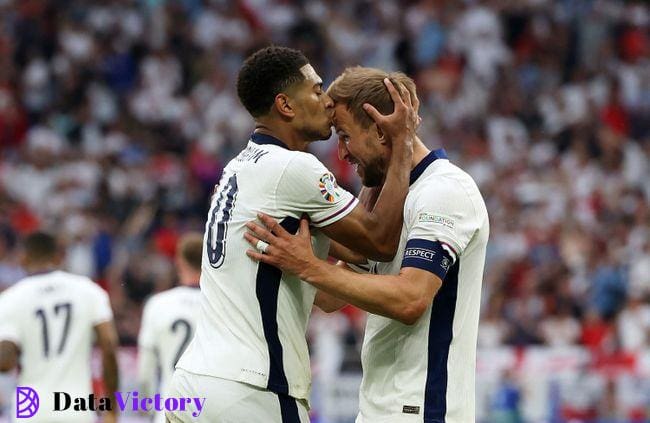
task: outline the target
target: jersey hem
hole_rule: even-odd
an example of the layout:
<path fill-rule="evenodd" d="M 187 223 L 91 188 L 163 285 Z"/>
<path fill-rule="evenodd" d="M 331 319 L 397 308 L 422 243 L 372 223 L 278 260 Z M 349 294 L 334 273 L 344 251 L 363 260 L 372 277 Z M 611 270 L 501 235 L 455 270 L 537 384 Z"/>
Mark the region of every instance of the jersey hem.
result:
<path fill-rule="evenodd" d="M 269 385 L 267 380 L 261 380 L 258 378 L 237 376 L 222 374 L 217 374 L 217 372 L 207 372 L 192 370 L 184 366 L 177 364 L 176 368 L 197 375 L 222 379 L 248 384 L 271 392 L 284 394 L 296 399 L 309 401 L 309 391 L 305 392 L 296 391 L 296 389 L 292 389 L 291 384 L 282 386 L 277 384 Z M 283 391 L 277 391 L 278 388 L 283 388 Z"/>

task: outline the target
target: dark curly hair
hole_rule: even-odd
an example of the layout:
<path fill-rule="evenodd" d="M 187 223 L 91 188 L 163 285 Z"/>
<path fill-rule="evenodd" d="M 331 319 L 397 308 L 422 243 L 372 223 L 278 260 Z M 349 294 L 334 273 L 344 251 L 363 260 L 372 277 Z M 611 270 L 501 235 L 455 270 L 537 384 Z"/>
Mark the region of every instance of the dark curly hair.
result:
<path fill-rule="evenodd" d="M 305 79 L 304 75 L 300 72 L 300 68 L 309 63 L 308 59 L 299 51 L 289 48 L 277 46 L 270 46 L 259 50 L 247 58 L 239 72 L 237 80 L 237 94 L 242 104 L 255 119 L 268 113 L 277 94 L 285 90 L 290 86 Z"/>
<path fill-rule="evenodd" d="M 55 237 L 49 233 L 41 232 L 33 232 L 26 237 L 23 242 L 23 248 L 29 260 L 36 263 L 45 263 L 54 259 L 59 251 L 59 246 Z"/>

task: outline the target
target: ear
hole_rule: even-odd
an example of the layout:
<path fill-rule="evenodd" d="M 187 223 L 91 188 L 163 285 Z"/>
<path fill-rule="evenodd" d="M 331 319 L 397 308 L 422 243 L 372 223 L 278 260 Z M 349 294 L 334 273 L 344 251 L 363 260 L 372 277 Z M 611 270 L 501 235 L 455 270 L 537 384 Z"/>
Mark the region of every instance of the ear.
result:
<path fill-rule="evenodd" d="M 295 117 L 295 112 L 290 104 L 290 100 L 288 96 L 284 93 L 280 93 L 275 96 L 274 102 L 274 106 L 280 115 L 286 117 L 291 118 Z"/>
<path fill-rule="evenodd" d="M 58 246 L 57 251 L 55 255 L 52 260 L 52 262 L 55 267 L 59 267 L 64 263 L 66 255 L 66 251 L 64 247 L 62 246 Z"/>
<path fill-rule="evenodd" d="M 388 143 L 388 141 L 385 135 L 381 129 L 377 124 L 373 122 L 373 127 L 377 134 L 377 138 L 382 145 L 387 145 Z"/>

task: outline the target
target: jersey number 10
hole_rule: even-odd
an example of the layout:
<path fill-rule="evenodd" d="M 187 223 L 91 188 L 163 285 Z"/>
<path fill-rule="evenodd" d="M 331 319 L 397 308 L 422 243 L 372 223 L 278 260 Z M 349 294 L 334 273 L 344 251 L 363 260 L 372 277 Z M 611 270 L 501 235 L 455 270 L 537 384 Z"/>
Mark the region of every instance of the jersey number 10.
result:
<path fill-rule="evenodd" d="M 210 264 L 214 268 L 218 268 L 222 266 L 226 255 L 226 240 L 228 225 L 232 217 L 232 213 L 235 203 L 238 190 L 237 181 L 237 176 L 234 174 L 228 178 L 226 185 L 220 184 L 219 189 L 215 195 L 212 208 L 210 214 L 210 219 L 207 231 L 207 252 Z M 222 182 L 226 177 L 225 173 L 220 182 Z"/>

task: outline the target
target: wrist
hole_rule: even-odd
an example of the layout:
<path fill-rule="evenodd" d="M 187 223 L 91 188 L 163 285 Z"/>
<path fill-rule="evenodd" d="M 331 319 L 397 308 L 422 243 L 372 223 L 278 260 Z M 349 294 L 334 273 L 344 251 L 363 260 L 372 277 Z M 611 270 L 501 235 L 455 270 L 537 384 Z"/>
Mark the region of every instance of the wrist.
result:
<path fill-rule="evenodd" d="M 394 139 L 392 143 L 392 154 L 394 158 L 401 159 L 406 159 L 410 160 L 412 155 L 413 145 L 413 137 L 405 134 Z"/>
<path fill-rule="evenodd" d="M 303 281 L 312 285 L 318 281 L 318 275 L 321 274 L 322 270 L 321 268 L 323 263 L 320 259 L 314 257 L 308 261 L 298 276 Z"/>

